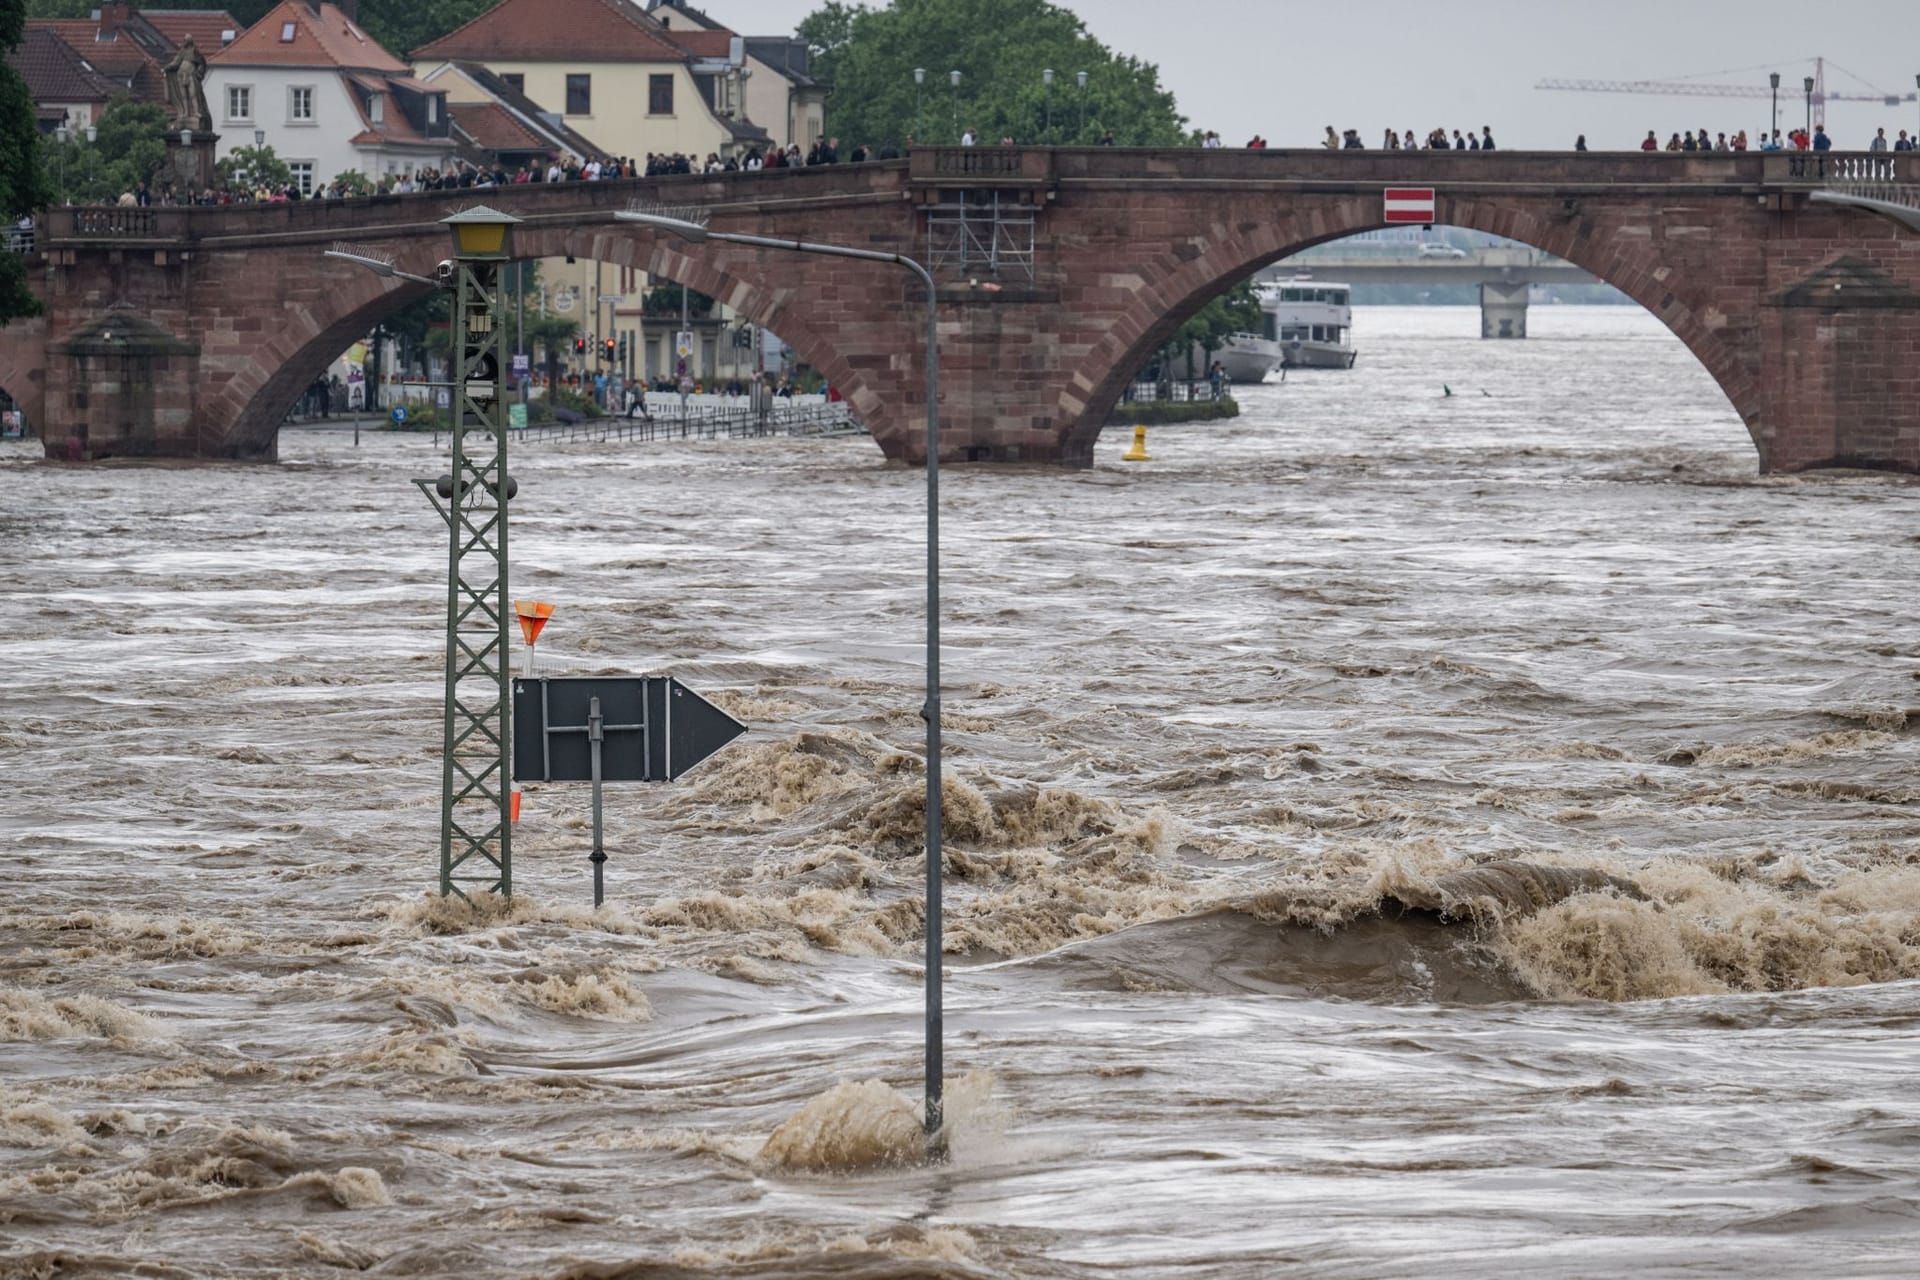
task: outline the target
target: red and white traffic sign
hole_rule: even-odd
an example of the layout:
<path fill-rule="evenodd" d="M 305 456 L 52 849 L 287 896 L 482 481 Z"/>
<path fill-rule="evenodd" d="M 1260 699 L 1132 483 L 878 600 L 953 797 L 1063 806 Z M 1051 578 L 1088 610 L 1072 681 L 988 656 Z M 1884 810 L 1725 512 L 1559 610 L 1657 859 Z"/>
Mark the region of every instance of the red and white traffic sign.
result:
<path fill-rule="evenodd" d="M 1433 188 L 1386 188 L 1384 192 L 1384 220 L 1388 223 L 1414 223 L 1428 225 L 1434 223 L 1435 195 Z"/>

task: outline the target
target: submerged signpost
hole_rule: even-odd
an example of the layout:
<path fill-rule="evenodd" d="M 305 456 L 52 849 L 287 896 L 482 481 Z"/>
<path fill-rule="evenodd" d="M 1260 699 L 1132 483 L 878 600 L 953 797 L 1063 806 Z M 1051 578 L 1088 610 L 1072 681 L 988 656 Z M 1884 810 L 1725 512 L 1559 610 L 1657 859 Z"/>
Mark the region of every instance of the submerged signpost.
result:
<path fill-rule="evenodd" d="M 589 782 L 592 787 L 592 852 L 595 907 L 604 900 L 602 788 L 606 782 L 672 782 L 747 730 L 743 725 L 670 676 L 631 677 L 551 677 L 515 679 L 513 687 L 513 775 L 518 782 Z"/>

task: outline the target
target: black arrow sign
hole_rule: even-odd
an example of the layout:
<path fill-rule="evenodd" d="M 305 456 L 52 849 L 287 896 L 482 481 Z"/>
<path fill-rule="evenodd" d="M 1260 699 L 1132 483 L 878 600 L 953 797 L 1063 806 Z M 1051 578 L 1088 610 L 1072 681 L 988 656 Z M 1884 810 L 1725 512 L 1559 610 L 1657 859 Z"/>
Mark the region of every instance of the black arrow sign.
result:
<path fill-rule="evenodd" d="M 600 781 L 674 781 L 747 730 L 743 725 L 670 676 L 643 677 L 583 677 L 515 679 L 513 688 L 513 767 L 515 779 L 523 782 L 594 781 L 589 728 L 593 700 L 597 698 L 601 722 Z"/>

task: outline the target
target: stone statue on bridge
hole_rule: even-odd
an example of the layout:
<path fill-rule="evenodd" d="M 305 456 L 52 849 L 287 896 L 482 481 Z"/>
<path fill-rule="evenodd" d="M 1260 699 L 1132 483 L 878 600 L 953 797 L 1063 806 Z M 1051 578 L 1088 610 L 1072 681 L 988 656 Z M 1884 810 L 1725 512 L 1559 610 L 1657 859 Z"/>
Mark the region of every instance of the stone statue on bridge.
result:
<path fill-rule="evenodd" d="M 170 129 L 187 129 L 199 134 L 211 129 L 211 116 L 203 89 L 207 63 L 195 46 L 192 36 L 188 34 L 175 54 L 164 66 Z"/>

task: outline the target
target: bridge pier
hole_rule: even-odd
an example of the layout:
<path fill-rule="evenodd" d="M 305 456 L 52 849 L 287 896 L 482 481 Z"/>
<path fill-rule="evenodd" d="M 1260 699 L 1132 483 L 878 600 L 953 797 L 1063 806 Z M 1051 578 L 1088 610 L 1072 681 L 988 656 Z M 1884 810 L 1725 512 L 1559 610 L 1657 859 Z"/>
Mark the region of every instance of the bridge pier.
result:
<path fill-rule="evenodd" d="M 1483 339 L 1526 339 L 1530 284 L 1523 282 L 1485 281 L 1480 284 L 1480 303 Z"/>
<path fill-rule="evenodd" d="M 115 307 L 47 348 L 49 386 L 43 422 L 37 424 L 49 456 L 70 461 L 88 461 L 111 457 L 205 457 L 197 421 L 200 344 L 179 339 L 132 308 Z"/>

